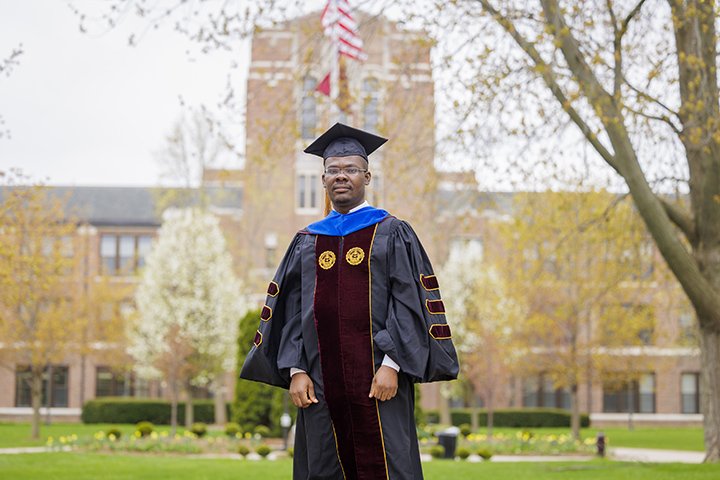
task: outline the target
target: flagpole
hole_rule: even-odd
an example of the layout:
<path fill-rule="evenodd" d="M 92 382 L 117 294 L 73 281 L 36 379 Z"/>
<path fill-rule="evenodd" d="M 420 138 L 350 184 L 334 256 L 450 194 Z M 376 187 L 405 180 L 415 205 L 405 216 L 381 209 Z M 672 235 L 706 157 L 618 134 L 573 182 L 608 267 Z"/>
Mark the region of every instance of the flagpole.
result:
<path fill-rule="evenodd" d="M 331 4 L 334 17 L 332 28 L 332 36 L 331 38 L 332 46 L 330 86 L 330 99 L 331 101 L 330 120 L 331 125 L 340 120 L 340 109 L 338 104 L 340 88 L 339 82 L 340 80 L 340 59 L 339 30 L 338 22 L 339 20 L 339 12 L 336 0 L 328 0 Z"/>

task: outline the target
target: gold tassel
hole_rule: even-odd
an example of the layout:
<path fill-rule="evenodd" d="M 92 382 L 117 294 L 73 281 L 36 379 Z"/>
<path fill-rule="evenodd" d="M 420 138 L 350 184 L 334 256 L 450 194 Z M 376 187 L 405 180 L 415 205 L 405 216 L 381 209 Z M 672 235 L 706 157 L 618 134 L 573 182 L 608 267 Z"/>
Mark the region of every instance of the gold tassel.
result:
<path fill-rule="evenodd" d="M 325 202 L 324 213 L 324 217 L 328 215 L 330 215 L 329 214 L 331 210 L 331 202 L 328 194 L 326 190 L 325 191 Z"/>

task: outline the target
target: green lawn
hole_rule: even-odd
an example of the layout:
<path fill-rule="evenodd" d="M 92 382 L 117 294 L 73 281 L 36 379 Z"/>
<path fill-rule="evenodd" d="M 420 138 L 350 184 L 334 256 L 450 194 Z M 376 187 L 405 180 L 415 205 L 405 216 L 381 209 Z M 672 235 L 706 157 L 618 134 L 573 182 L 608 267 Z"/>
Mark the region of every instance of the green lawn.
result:
<path fill-rule="evenodd" d="M 603 429 L 607 437 L 609 446 L 668 449 L 699 451 L 704 450 L 702 428 L 637 428 L 632 431 L 622 428 Z M 98 431 L 108 429 L 111 425 L 103 424 L 54 424 L 49 426 L 43 425 L 41 429 L 41 440 L 37 441 L 30 439 L 30 428 L 29 424 L 0 423 L 0 448 L 20 446 L 29 446 L 44 445 L 48 436 L 52 436 L 57 439 L 61 435 L 76 434 L 80 437 L 91 436 Z M 538 434 L 549 434 L 568 433 L 568 429 L 538 429 L 531 430 Z M 591 428 L 582 430 L 582 438 L 595 438 L 598 429 Z M 135 429 L 134 425 L 112 425 L 121 429 L 124 435 L 130 435 Z M 521 429 L 498 428 L 494 431 L 508 434 L 514 434 Z M 159 426 L 159 430 L 169 430 L 168 426 Z M 222 432 L 211 432 L 211 435 L 222 435 Z"/>
<path fill-rule="evenodd" d="M 138 456 L 68 453 L 54 453 L 50 454 L 0 455 L 0 470 L 5 478 L 16 480 L 32 479 L 55 480 L 77 480 L 102 478 L 106 480 L 160 479 L 187 480 L 221 480 L 225 479 L 262 480 L 286 480 L 291 478 L 291 461 L 285 460 L 272 462 L 222 459 L 196 459 L 184 457 Z M 433 461 L 424 464 L 425 476 L 427 480 L 491 478 L 495 480 L 524 478 L 562 480 L 585 480 L 602 479 L 625 480 L 708 480 L 720 478 L 720 465 L 634 464 L 600 461 L 577 463 L 472 463 L 447 461 Z"/>

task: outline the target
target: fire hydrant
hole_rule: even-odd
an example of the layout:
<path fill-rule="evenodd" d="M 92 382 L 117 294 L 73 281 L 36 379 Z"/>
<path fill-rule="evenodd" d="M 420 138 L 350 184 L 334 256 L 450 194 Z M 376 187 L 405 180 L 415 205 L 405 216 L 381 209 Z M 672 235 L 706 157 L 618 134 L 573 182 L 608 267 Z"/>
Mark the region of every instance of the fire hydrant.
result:
<path fill-rule="evenodd" d="M 606 457 L 605 456 L 606 442 L 606 438 L 603 432 L 599 431 L 597 434 L 596 439 L 597 455 L 602 458 Z"/>

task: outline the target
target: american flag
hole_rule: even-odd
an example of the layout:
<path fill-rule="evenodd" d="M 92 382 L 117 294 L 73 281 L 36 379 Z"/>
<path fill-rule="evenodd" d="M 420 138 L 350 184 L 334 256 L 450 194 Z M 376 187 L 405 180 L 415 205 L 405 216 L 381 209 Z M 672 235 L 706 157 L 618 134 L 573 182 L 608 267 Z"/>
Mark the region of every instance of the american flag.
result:
<path fill-rule="evenodd" d="M 321 22 L 326 36 L 338 39 L 338 46 L 340 54 L 356 60 L 363 61 L 367 59 L 367 55 L 363 51 L 363 43 L 357 32 L 357 25 L 350 12 L 350 6 L 347 0 L 329 0 L 321 14 Z"/>

